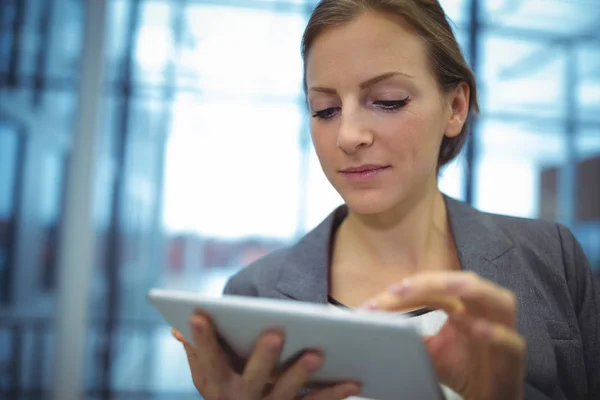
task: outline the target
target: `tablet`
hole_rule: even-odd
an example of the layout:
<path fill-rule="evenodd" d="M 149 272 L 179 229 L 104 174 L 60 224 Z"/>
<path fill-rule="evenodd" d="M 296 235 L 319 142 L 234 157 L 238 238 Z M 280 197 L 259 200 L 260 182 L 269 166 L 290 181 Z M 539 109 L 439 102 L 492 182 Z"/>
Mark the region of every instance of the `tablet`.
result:
<path fill-rule="evenodd" d="M 148 296 L 150 302 L 171 326 L 178 330 L 191 343 L 189 321 L 195 309 L 199 308 L 211 316 L 223 347 L 239 370 L 243 367 L 243 361 L 250 356 L 261 333 L 270 329 L 280 329 L 286 334 L 280 362 L 283 367 L 295 359 L 307 349 L 318 349 L 324 353 L 324 364 L 313 375 L 311 384 L 320 385 L 343 381 L 356 381 L 362 385 L 361 396 L 372 399 L 387 400 L 407 399 L 438 400 L 443 398 L 430 358 L 421 337 L 403 316 L 390 313 L 348 310 L 343 312 L 330 305 L 287 300 L 234 296 L 230 295 L 218 297 L 180 291 L 152 289 Z"/>

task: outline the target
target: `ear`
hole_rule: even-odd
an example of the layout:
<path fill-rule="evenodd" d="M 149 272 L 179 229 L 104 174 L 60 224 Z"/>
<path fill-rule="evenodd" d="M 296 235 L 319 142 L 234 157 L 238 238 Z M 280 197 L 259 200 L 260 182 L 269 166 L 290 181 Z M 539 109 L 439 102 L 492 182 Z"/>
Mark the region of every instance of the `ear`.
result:
<path fill-rule="evenodd" d="M 457 137 L 461 132 L 468 116 L 470 97 L 470 86 L 465 82 L 461 82 L 448 96 L 450 114 L 445 131 L 445 136 L 450 137 Z"/>

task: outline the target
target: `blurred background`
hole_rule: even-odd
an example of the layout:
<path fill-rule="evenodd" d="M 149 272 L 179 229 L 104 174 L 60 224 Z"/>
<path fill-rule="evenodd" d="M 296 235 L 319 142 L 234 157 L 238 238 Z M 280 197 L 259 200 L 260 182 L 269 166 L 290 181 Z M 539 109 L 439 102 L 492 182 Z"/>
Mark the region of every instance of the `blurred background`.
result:
<path fill-rule="evenodd" d="M 301 84 L 300 38 L 315 0 L 0 0 L 0 399 L 50 399 L 57 368 L 90 398 L 196 398 L 183 351 L 145 299 L 150 287 L 166 287 L 218 294 L 231 274 L 266 253 L 290 243 L 313 227 L 341 202 L 324 177 L 311 146 Z M 482 108 L 472 139 L 460 157 L 442 172 L 441 190 L 484 211 L 559 221 L 571 228 L 583 246 L 596 274 L 600 271 L 600 1 L 596 0 L 443 0 L 442 4 L 455 25 L 456 35 L 478 78 Z M 74 364 L 56 362 L 59 357 L 72 357 Z"/>

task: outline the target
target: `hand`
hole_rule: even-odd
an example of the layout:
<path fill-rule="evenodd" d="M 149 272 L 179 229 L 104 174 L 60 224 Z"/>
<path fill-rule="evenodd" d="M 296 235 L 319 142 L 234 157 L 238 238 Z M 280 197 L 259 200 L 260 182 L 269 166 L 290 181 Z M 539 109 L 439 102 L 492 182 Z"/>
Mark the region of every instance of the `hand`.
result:
<path fill-rule="evenodd" d="M 481 278 L 473 272 L 422 272 L 394 285 L 386 292 L 365 303 L 366 308 L 394 311 L 413 309 L 417 307 L 424 307 L 444 310 L 448 315 L 448 319 L 436 335 L 424 338 L 440 381 L 458 393 L 466 400 L 518 400 L 523 398 L 523 391 L 525 371 L 526 347 L 524 339 L 515 331 L 516 319 L 516 299 L 513 293 Z"/>
<path fill-rule="evenodd" d="M 240 375 L 234 371 L 224 351 L 218 342 L 213 326 L 208 317 L 198 311 L 190 320 L 194 346 L 187 342 L 179 332 L 173 329 L 173 335 L 184 345 L 195 386 L 205 400 L 256 400 L 261 399 L 288 400 L 297 399 L 298 393 L 307 383 L 311 375 L 322 365 L 323 357 L 319 353 L 307 352 L 288 368 L 280 373 L 274 383 L 272 378 L 278 364 L 283 343 L 283 335 L 277 332 L 267 332 L 259 338 L 254 352 L 249 359 Z M 353 383 L 343 383 L 312 392 L 301 398 L 308 400 L 339 400 L 355 395 L 360 391 L 358 385 Z"/>

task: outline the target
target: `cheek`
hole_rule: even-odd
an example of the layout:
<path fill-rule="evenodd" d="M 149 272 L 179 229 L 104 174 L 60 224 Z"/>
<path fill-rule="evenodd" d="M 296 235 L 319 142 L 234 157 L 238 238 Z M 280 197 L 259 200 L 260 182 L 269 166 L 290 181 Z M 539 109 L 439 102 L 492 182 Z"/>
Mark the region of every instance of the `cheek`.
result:
<path fill-rule="evenodd" d="M 431 114 L 408 113 L 401 116 L 394 126 L 399 128 L 391 129 L 387 128 L 385 136 L 391 150 L 400 163 L 409 164 L 409 167 L 417 168 L 421 165 L 436 163 L 441 135 L 437 131 L 438 129 L 431 122 Z"/>
<path fill-rule="evenodd" d="M 311 136 L 314 148 L 318 158 L 321 164 L 327 164 L 336 147 L 335 136 L 330 132 L 322 126 L 312 123 L 311 126 Z"/>

